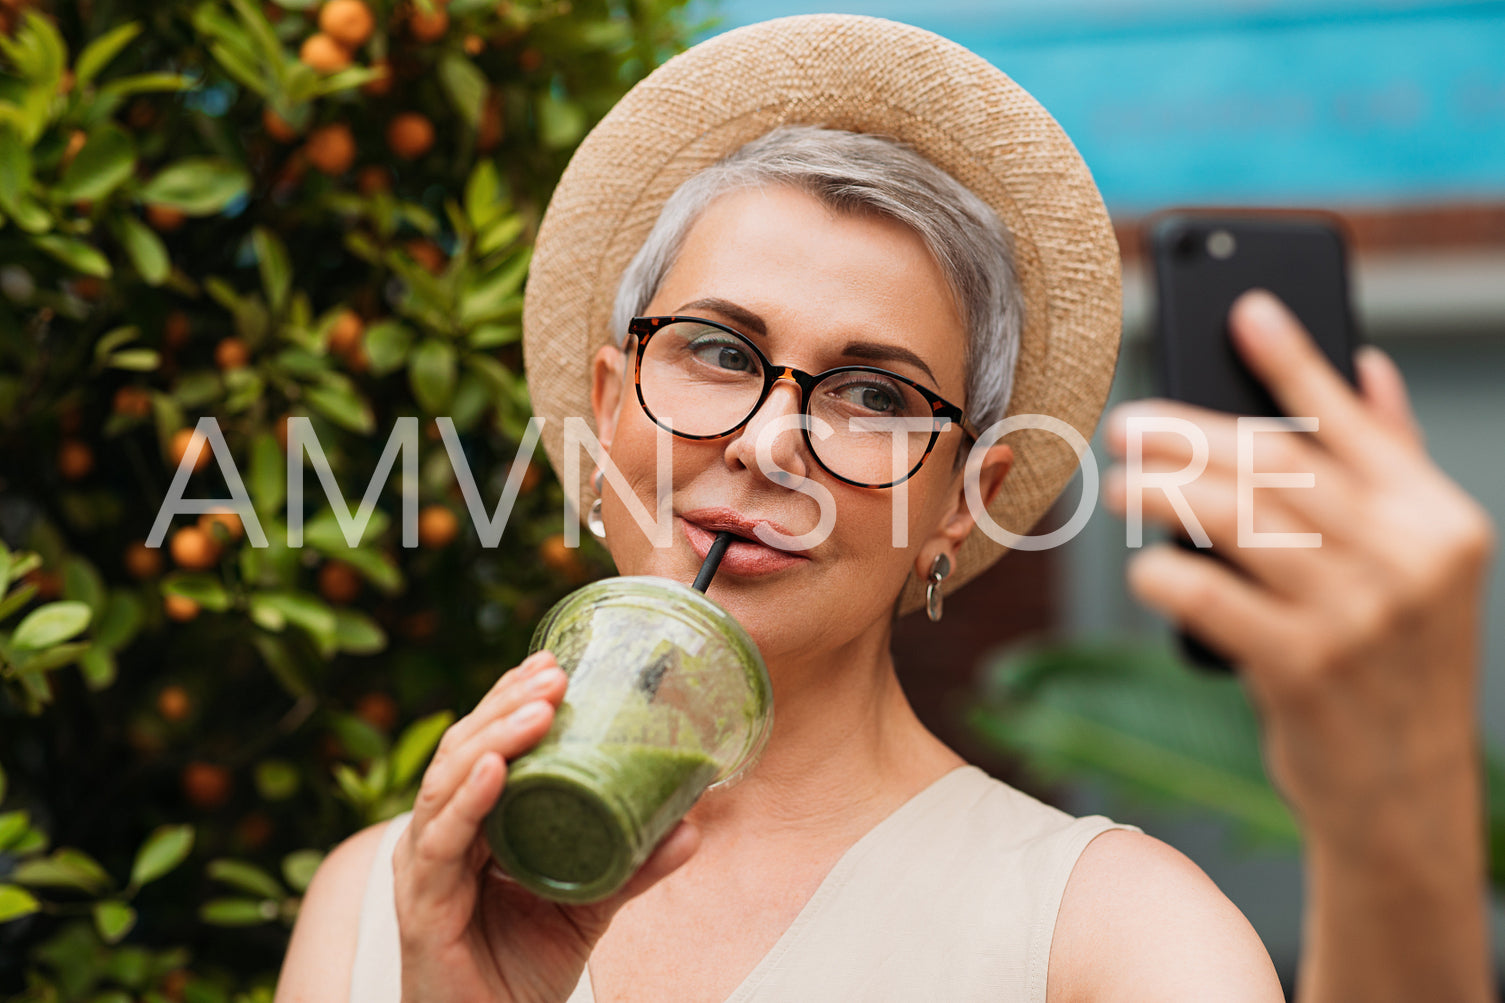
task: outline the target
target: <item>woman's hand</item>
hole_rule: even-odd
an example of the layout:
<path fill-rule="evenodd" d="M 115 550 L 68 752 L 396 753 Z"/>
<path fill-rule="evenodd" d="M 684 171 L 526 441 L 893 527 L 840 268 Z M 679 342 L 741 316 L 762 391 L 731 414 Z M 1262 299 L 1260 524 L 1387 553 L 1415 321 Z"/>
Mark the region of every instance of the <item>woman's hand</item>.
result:
<path fill-rule="evenodd" d="M 1266 767 L 1302 823 L 1309 865 L 1308 968 L 1317 965 L 1325 988 L 1313 996 L 1324 999 L 1368 960 L 1369 970 L 1388 983 L 1383 997 L 1360 992 L 1347 998 L 1414 998 L 1391 976 L 1417 948 L 1398 942 L 1406 922 L 1394 910 L 1447 900 L 1460 912 L 1444 924 L 1454 943 L 1420 964 L 1433 974 L 1425 996 L 1467 998 L 1444 987 L 1482 986 L 1488 958 L 1481 911 L 1483 870 L 1476 710 L 1484 591 L 1495 534 L 1485 511 L 1430 461 L 1399 373 L 1387 355 L 1367 346 L 1357 355 L 1358 393 L 1344 381 L 1282 304 L 1267 294 L 1253 292 L 1236 303 L 1231 319 L 1236 348 L 1288 415 L 1318 417 L 1314 433 L 1257 435 L 1253 468 L 1262 472 L 1313 472 L 1314 486 L 1252 491 L 1256 532 L 1321 533 L 1317 548 L 1239 546 L 1237 436 L 1234 417 L 1167 401 L 1138 402 L 1116 410 L 1109 425 L 1109 448 L 1125 456 L 1130 419 L 1137 415 L 1175 416 L 1200 425 L 1211 449 L 1205 472 L 1181 490 L 1226 565 L 1167 545 L 1149 548 L 1130 561 L 1129 580 L 1134 593 L 1235 663 L 1261 717 Z M 1191 443 L 1173 432 L 1143 435 L 1143 470 L 1177 472 L 1192 460 Z M 1173 527 L 1181 523 L 1164 491 L 1143 492 L 1144 515 Z M 1127 509 L 1125 470 L 1116 467 L 1106 479 L 1105 501 L 1120 514 Z M 1374 940 L 1344 952 L 1336 943 L 1364 926 L 1363 909 L 1378 909 Z"/>
<path fill-rule="evenodd" d="M 482 824 L 505 785 L 506 763 L 531 748 L 545 734 L 564 695 L 568 679 L 551 655 L 540 651 L 503 676 L 471 714 L 452 725 L 424 776 L 410 825 L 395 848 L 394 861 L 396 906 L 401 940 L 404 1003 L 492 1001 L 554 1003 L 568 999 L 593 948 L 619 907 L 688 860 L 698 844 L 698 832 L 684 822 L 669 835 L 623 890 L 608 900 L 588 905 L 565 905 L 541 899 L 493 870 Z"/>

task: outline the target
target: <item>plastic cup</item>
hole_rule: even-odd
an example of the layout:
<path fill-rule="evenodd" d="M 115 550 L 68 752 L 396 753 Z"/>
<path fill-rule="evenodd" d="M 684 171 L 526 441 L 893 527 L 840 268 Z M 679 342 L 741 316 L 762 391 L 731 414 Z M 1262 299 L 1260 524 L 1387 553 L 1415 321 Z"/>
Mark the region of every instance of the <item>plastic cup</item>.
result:
<path fill-rule="evenodd" d="M 570 679 L 552 728 L 535 748 L 510 763 L 504 793 L 486 820 L 486 832 L 496 860 L 511 877 L 541 896 L 563 902 L 596 902 L 619 890 L 706 789 L 730 784 L 754 763 L 773 725 L 771 685 L 761 655 L 747 634 L 725 610 L 701 593 L 675 581 L 651 577 L 617 577 L 592 583 L 566 596 L 547 613 L 534 634 L 531 650 L 550 650 Z"/>

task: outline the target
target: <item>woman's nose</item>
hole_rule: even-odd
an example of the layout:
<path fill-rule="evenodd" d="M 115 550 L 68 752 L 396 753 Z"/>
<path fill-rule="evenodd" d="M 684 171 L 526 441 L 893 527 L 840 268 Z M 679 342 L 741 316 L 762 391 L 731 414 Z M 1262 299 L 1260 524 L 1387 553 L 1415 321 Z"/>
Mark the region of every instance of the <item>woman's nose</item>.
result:
<path fill-rule="evenodd" d="M 726 462 L 760 472 L 771 481 L 786 487 L 801 482 L 808 476 L 810 459 L 806 454 L 802 432 L 801 389 L 791 376 L 778 377 L 768 395 L 746 424 L 729 441 L 726 448 Z"/>

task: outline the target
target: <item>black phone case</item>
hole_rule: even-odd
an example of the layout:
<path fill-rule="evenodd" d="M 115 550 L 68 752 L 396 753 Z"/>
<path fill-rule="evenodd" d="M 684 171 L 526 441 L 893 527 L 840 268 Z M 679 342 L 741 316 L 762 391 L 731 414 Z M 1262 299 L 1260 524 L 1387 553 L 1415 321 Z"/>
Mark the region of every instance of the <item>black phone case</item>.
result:
<path fill-rule="evenodd" d="M 1265 288 L 1286 303 L 1348 382 L 1354 383 L 1353 353 L 1358 343 L 1351 310 L 1344 242 L 1336 224 L 1323 217 L 1306 218 L 1176 215 L 1163 217 L 1149 229 L 1150 256 L 1154 266 L 1156 298 L 1156 344 L 1161 394 L 1202 407 L 1243 415 L 1281 415 L 1280 407 L 1242 363 L 1230 339 L 1227 320 L 1232 303 L 1248 289 Z M 1232 671 L 1228 660 L 1182 631 L 1177 635 L 1183 656 L 1193 664 L 1209 670 Z M 1198 550 L 1184 534 L 1176 541 L 1186 549 Z M 1213 549 L 1206 556 L 1223 561 Z"/>

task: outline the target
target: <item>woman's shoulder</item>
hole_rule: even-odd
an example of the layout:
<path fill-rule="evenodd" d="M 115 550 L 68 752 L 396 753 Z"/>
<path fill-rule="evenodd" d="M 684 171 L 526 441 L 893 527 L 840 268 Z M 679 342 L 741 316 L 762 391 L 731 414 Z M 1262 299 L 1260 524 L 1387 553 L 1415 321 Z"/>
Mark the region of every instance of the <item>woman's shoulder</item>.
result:
<path fill-rule="evenodd" d="M 1073 866 L 1059 908 L 1049 953 L 1048 1003 L 1082 1003 L 1105 998 L 1150 1000 L 1216 998 L 1237 1001 L 1280 1001 L 1285 998 L 1267 951 L 1247 919 L 1194 862 L 1170 845 L 1135 829 L 1101 831 L 1086 844 Z"/>
<path fill-rule="evenodd" d="M 351 967 L 359 937 L 366 886 L 378 857 L 399 825 L 399 819 L 370 826 L 343 841 L 324 858 L 304 896 L 278 982 L 276 1001 L 280 1003 L 308 1000 L 347 1000 Z"/>

